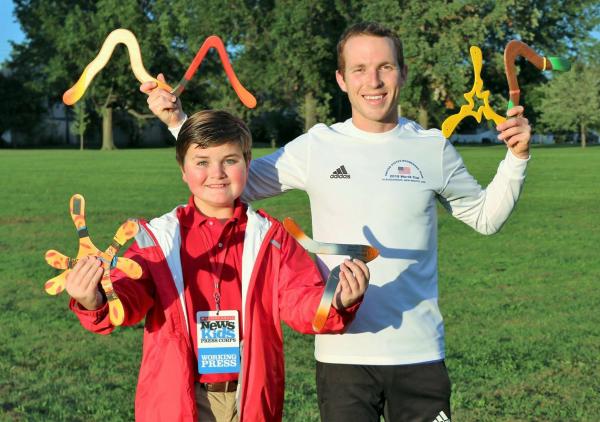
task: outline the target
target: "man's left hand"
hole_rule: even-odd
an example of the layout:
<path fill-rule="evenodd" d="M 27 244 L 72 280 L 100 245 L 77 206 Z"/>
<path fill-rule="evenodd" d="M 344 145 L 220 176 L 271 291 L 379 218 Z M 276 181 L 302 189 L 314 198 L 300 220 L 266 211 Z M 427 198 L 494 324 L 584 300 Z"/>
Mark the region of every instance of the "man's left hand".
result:
<path fill-rule="evenodd" d="M 498 139 L 504 141 L 513 154 L 517 157 L 523 159 L 528 159 L 529 155 L 531 132 L 531 128 L 529 124 L 528 119 L 523 116 L 524 108 L 521 106 L 515 106 L 507 111 L 507 120 L 496 127 L 499 132 Z"/>

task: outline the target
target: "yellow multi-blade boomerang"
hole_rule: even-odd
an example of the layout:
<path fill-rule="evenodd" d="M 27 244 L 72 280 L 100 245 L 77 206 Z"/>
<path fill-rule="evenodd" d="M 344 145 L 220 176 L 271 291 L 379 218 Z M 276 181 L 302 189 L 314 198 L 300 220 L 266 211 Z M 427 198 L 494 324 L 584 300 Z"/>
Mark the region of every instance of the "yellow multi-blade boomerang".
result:
<path fill-rule="evenodd" d="M 481 77 L 482 63 L 482 53 L 478 46 L 470 46 L 470 53 L 474 71 L 474 81 L 472 89 L 463 95 L 467 101 L 466 105 L 461 106 L 459 112 L 450 116 L 444 120 L 441 127 L 443 136 L 449 138 L 459 123 L 466 117 L 472 117 L 481 123 L 482 116 L 489 120 L 493 120 L 496 125 L 506 121 L 505 117 L 498 115 L 489 104 L 490 90 L 483 91 L 483 81 Z M 520 89 L 518 84 L 515 60 L 521 55 L 541 71 L 551 70 L 568 71 L 572 65 L 568 60 L 558 57 L 546 57 L 539 55 L 530 47 L 521 41 L 513 40 L 507 44 L 504 54 L 505 71 L 509 88 L 509 96 L 508 109 L 519 105 L 520 95 Z M 483 100 L 484 105 L 479 106 L 476 111 L 474 97 Z"/>
<path fill-rule="evenodd" d="M 128 220 L 119 227 L 112 242 L 104 252 L 100 251 L 92 242 L 89 236 L 85 220 L 85 201 L 83 195 L 75 194 L 70 198 L 70 214 L 79 235 L 79 249 L 75 260 L 55 250 L 48 250 L 45 255 L 46 262 L 54 268 L 66 270 L 57 276 L 47 281 L 44 286 L 47 293 L 54 296 L 64 290 L 66 277 L 78 260 L 86 256 L 94 256 L 102 261 L 103 271 L 101 284 L 108 301 L 110 322 L 116 326 L 121 325 L 124 319 L 124 308 L 113 287 L 110 277 L 111 268 L 117 268 L 133 279 L 139 279 L 142 274 L 142 270 L 138 263 L 130 259 L 116 256 L 119 250 L 125 243 L 136 235 L 139 230 L 137 220 Z"/>

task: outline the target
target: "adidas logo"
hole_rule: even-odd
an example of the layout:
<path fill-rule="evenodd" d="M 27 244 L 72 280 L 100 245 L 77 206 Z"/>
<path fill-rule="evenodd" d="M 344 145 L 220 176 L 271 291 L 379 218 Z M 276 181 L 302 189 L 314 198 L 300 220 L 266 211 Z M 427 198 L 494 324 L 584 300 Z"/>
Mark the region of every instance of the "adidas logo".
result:
<path fill-rule="evenodd" d="M 337 169 L 330 175 L 330 178 L 334 179 L 335 178 L 350 179 L 351 177 L 346 170 L 344 164 Z"/>
<path fill-rule="evenodd" d="M 432 422 L 451 422 L 450 418 L 448 418 L 444 411 L 440 411 L 440 412 L 438 415 Z"/>

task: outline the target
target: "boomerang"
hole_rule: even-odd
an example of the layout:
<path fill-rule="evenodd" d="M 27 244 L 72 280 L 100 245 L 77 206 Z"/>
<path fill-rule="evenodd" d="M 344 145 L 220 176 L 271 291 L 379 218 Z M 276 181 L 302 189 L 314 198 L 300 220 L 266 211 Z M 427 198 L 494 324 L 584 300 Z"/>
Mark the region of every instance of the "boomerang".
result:
<path fill-rule="evenodd" d="M 508 108 L 519 105 L 520 95 L 520 91 L 516 74 L 515 60 L 518 56 L 522 56 L 531 63 L 538 69 L 542 71 L 548 70 L 569 71 L 571 67 L 570 62 L 566 59 L 559 57 L 546 57 L 538 55 L 533 49 L 523 42 L 516 40 L 512 40 L 507 45 L 504 52 L 505 71 L 509 87 L 509 97 Z"/>
<path fill-rule="evenodd" d="M 446 118 L 441 126 L 444 137 L 449 138 L 459 123 L 465 118 L 470 116 L 481 122 L 482 115 L 488 120 L 493 120 L 497 125 L 507 120 L 506 118 L 497 114 L 489 104 L 490 91 L 482 91 L 483 81 L 480 75 L 482 68 L 482 57 L 481 50 L 475 46 L 471 46 L 470 53 L 474 71 L 474 83 L 470 92 L 463 94 L 468 104 L 461 107 L 459 112 Z M 549 70 L 568 71 L 570 67 L 570 62 L 564 58 L 552 57 L 547 58 L 539 55 L 530 47 L 521 41 L 511 40 L 505 48 L 504 57 L 505 71 L 509 88 L 509 100 L 507 109 L 519 105 L 520 91 L 516 74 L 515 60 L 518 56 L 522 56 L 542 71 Z M 475 111 L 473 96 L 483 100 L 484 104 Z"/>
<path fill-rule="evenodd" d="M 109 317 L 112 324 L 116 326 L 121 325 L 124 319 L 124 308 L 113 287 L 110 277 L 110 269 L 117 268 L 133 279 L 139 279 L 142 274 L 142 270 L 138 263 L 130 259 L 116 256 L 119 250 L 125 243 L 136 235 L 139 230 L 139 226 L 136 220 L 128 220 L 119 227 L 112 242 L 103 253 L 91 241 L 85 220 L 85 201 L 83 195 L 75 194 L 70 198 L 70 215 L 76 227 L 79 238 L 79 249 L 75 260 L 55 250 L 48 250 L 45 255 L 45 261 L 54 268 L 66 270 L 59 275 L 47 281 L 44 286 L 47 293 L 51 295 L 56 295 L 63 292 L 67 275 L 78 261 L 85 256 L 94 256 L 101 260 L 103 269 L 101 285 L 107 297 L 109 309 Z"/>
<path fill-rule="evenodd" d="M 158 87 L 168 91 L 178 96 L 183 92 L 186 86 L 198 69 L 206 54 L 212 48 L 216 48 L 229 81 L 242 103 L 249 108 L 254 108 L 256 104 L 256 99 L 250 92 L 245 89 L 236 76 L 228 57 L 224 44 L 218 36 L 212 35 L 205 40 L 179 83 L 173 88 L 168 84 L 160 81 L 150 75 L 144 66 L 138 41 L 132 32 L 124 28 L 120 28 L 113 31 L 107 36 L 97 56 L 86 67 L 77 82 L 63 94 L 63 102 L 67 105 L 72 105 L 80 100 L 96 75 L 104 68 L 110 59 L 115 48 L 119 44 L 124 44 L 129 52 L 130 64 L 134 74 L 138 81 L 142 83 L 152 81 L 156 83 Z"/>
<path fill-rule="evenodd" d="M 378 249 L 368 245 L 339 244 L 319 242 L 312 239 L 304 233 L 294 220 L 288 217 L 283 220 L 283 226 L 300 244 L 306 250 L 312 253 L 319 254 L 344 255 L 348 255 L 352 258 L 358 259 L 366 263 L 371 261 L 379 255 Z M 318 332 L 322 330 L 329 314 L 334 294 L 338 286 L 340 274 L 340 266 L 338 265 L 330 271 L 320 303 L 312 323 L 314 330 Z"/>

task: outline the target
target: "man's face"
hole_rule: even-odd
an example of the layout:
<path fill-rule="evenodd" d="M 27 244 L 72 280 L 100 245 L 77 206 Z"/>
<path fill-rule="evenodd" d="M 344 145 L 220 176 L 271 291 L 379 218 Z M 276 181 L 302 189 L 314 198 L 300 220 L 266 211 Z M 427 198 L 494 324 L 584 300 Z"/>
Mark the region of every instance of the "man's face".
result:
<path fill-rule="evenodd" d="M 364 35 L 358 35 L 347 40 L 343 50 L 345 65 L 343 74 L 336 70 L 336 79 L 342 91 L 347 93 L 352 109 L 352 119 L 355 126 L 362 130 L 370 132 L 382 132 L 390 130 L 396 126 L 398 118 L 397 105 L 398 97 L 406 76 L 406 68 L 400 70 L 393 41 L 389 38 Z"/>
<path fill-rule="evenodd" d="M 187 184 L 194 197 L 195 205 L 204 215 L 219 218 L 230 218 L 233 214 L 234 201 L 242 194 L 246 183 L 248 166 L 244 159 L 241 147 L 236 143 L 227 143 L 222 145 L 206 148 L 201 148 L 196 145 L 191 145 L 185 155 L 183 167 L 181 168 L 183 181 Z"/>

